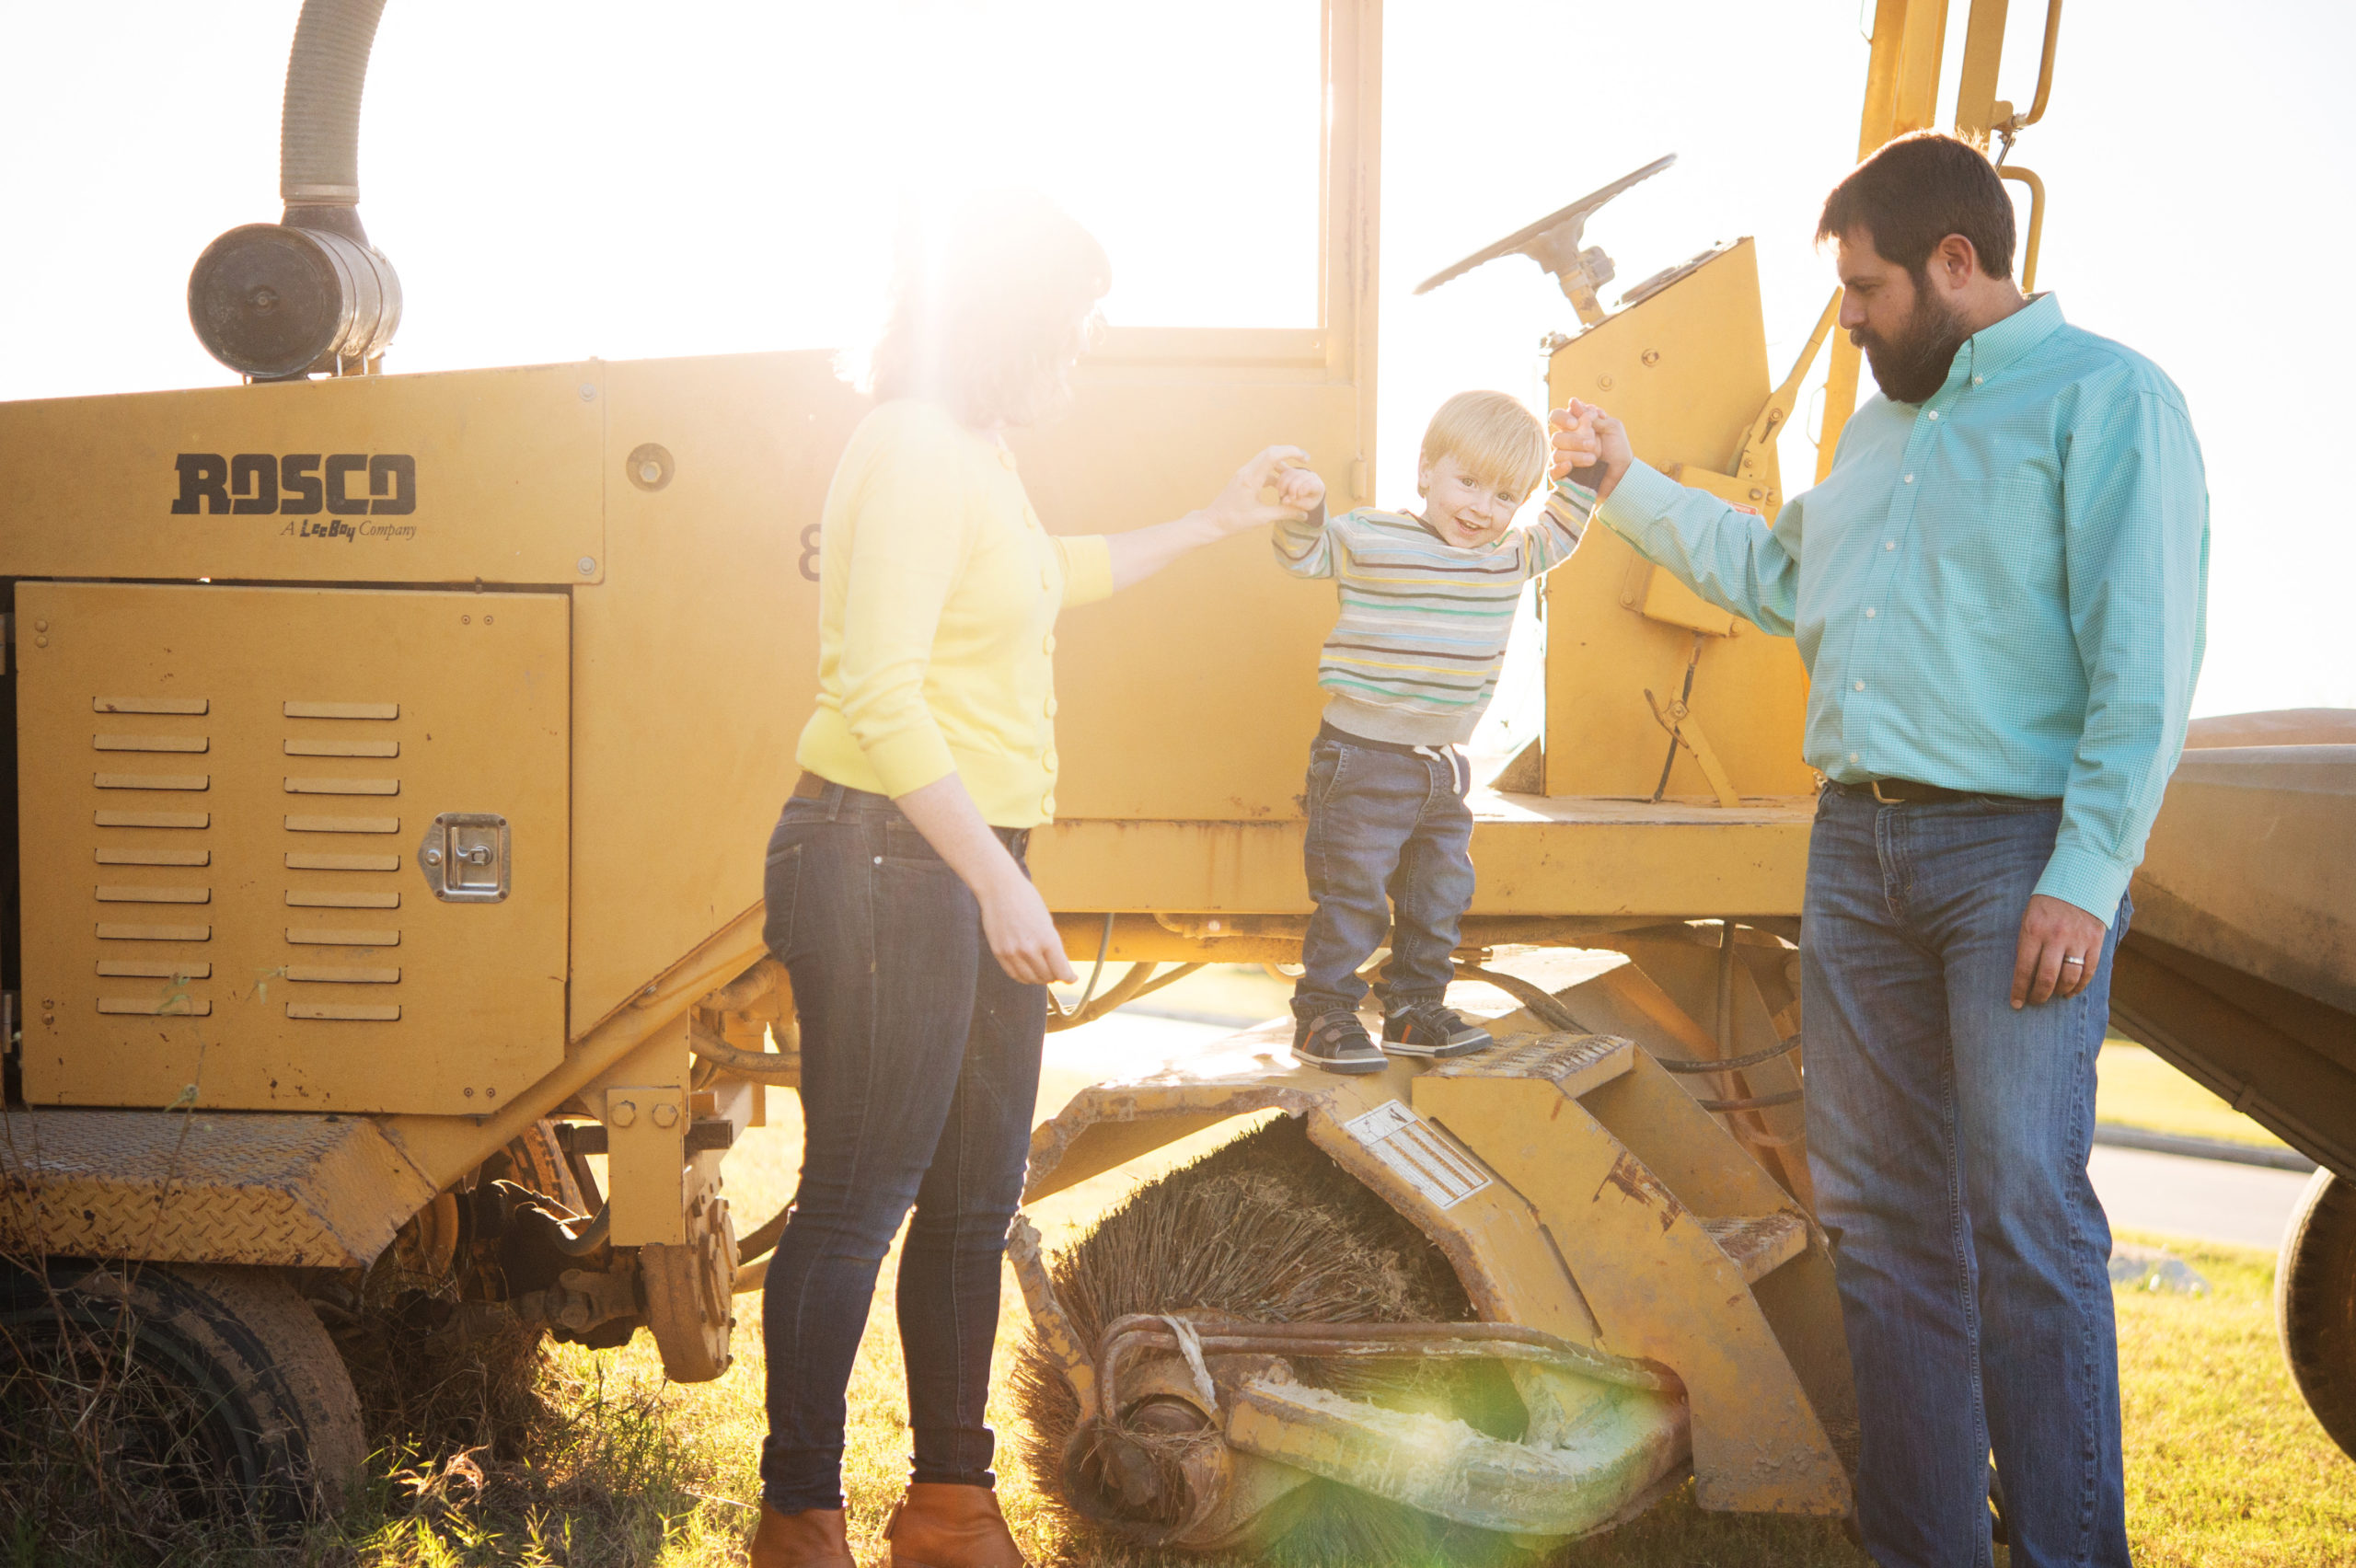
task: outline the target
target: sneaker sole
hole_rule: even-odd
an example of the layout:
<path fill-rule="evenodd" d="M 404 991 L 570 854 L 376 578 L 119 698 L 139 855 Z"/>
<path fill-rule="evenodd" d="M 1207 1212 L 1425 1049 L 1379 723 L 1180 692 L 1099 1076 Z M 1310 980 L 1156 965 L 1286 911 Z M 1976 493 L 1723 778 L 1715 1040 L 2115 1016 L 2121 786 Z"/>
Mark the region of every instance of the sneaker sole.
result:
<path fill-rule="evenodd" d="M 1297 1060 L 1332 1073 L 1349 1075 L 1361 1075 L 1381 1071 L 1387 1066 L 1387 1062 L 1379 1056 L 1372 1059 L 1357 1058 L 1333 1059 L 1320 1058 L 1295 1051 Z"/>
<path fill-rule="evenodd" d="M 1494 1039 L 1484 1039 L 1473 1042 L 1433 1047 L 1386 1039 L 1380 1043 L 1380 1049 L 1388 1055 L 1422 1059 L 1449 1059 L 1474 1054 L 1495 1044 Z"/>

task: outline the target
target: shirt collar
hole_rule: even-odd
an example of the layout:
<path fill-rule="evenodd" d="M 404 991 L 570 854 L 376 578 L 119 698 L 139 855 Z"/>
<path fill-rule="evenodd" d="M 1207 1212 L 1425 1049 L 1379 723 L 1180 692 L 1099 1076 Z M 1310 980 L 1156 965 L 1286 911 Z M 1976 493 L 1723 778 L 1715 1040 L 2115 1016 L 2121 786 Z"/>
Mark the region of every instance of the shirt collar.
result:
<path fill-rule="evenodd" d="M 2024 307 L 1974 334 L 1957 353 L 1946 384 L 1951 386 L 1963 381 L 1989 379 L 2014 365 L 2064 324 L 2057 295 L 2050 291 L 2032 296 Z"/>

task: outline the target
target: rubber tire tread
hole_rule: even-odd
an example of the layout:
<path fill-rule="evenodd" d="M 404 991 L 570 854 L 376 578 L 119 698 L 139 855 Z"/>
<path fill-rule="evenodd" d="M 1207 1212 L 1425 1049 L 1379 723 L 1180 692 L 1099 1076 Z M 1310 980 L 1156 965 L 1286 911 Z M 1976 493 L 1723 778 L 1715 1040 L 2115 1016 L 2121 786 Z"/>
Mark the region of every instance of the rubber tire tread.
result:
<path fill-rule="evenodd" d="M 257 1499 L 266 1514 L 313 1516 L 339 1511 L 357 1496 L 368 1452 L 356 1393 L 340 1353 L 328 1331 L 281 1269 L 155 1263 L 135 1266 L 123 1287 L 116 1266 L 52 1261 L 47 1271 L 59 1295 L 78 1295 L 98 1312 L 127 1309 L 204 1360 L 238 1401 L 237 1422 L 263 1445 L 273 1475 L 270 1486 L 301 1490 Z M 14 1297 L 41 1288 L 35 1274 L 12 1267 L 0 1288 Z"/>
<path fill-rule="evenodd" d="M 2288 1225 L 2278 1262 L 2276 1297 L 2278 1325 L 2292 1378 L 2316 1418 L 2341 1450 L 2356 1458 L 2356 1183 L 2327 1168 L 2316 1171 Z"/>

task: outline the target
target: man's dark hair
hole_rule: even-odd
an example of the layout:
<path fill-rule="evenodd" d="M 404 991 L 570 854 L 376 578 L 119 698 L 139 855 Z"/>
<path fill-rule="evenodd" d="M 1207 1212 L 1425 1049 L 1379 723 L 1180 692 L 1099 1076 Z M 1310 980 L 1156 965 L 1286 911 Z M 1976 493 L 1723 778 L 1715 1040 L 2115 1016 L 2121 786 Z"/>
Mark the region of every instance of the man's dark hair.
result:
<path fill-rule="evenodd" d="M 1955 136 L 1928 131 L 1911 133 L 1886 144 L 1831 190 L 1823 207 L 1817 233 L 1819 243 L 1862 225 L 1883 258 L 1920 278 L 1932 253 L 1947 235 L 1959 235 L 1971 242 L 1984 273 L 1999 279 L 2011 277 L 2015 236 L 2015 212 L 1995 168 L 1979 148 Z"/>

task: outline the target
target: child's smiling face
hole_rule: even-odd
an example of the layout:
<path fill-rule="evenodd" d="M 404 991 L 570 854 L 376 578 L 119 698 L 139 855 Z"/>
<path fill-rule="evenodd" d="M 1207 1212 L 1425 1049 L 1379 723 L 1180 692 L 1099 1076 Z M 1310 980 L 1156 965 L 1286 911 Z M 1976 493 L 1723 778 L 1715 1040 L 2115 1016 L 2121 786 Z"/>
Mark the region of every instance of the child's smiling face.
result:
<path fill-rule="evenodd" d="M 1446 543 L 1460 548 L 1473 548 L 1492 543 L 1502 536 L 1527 498 L 1465 469 L 1452 454 L 1445 454 L 1419 467 L 1418 485 L 1425 497 L 1423 519 Z"/>

